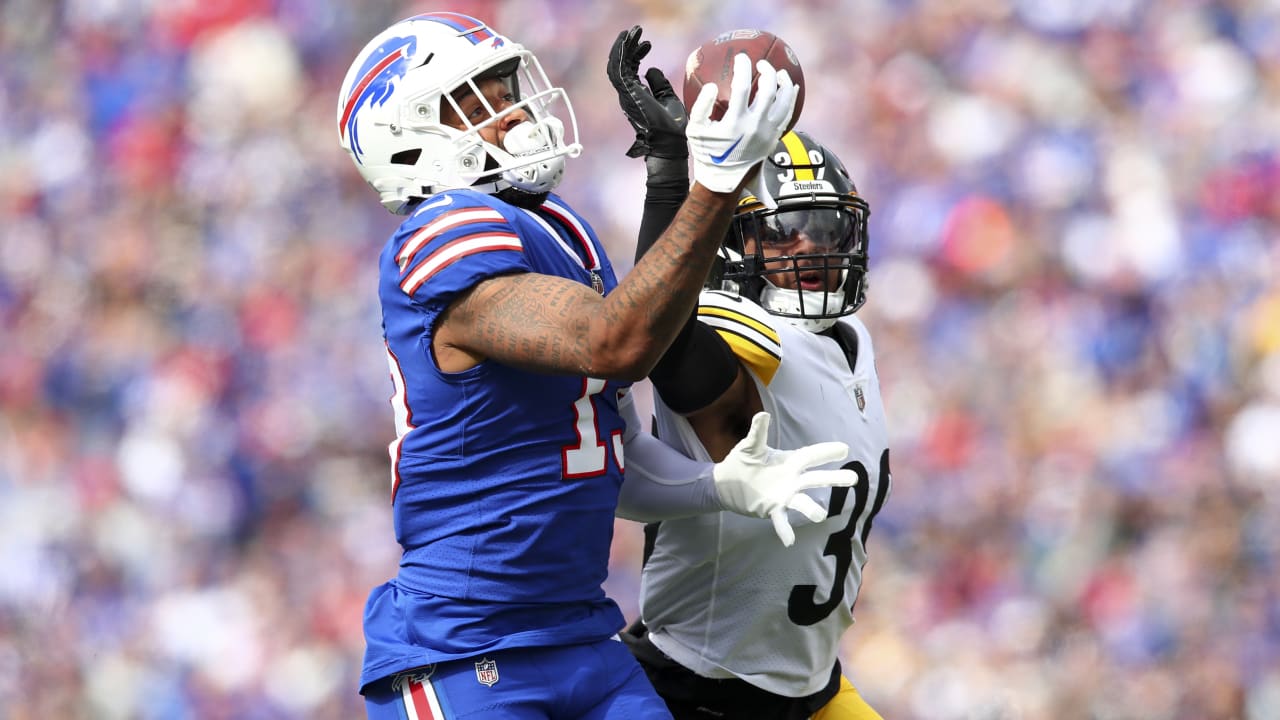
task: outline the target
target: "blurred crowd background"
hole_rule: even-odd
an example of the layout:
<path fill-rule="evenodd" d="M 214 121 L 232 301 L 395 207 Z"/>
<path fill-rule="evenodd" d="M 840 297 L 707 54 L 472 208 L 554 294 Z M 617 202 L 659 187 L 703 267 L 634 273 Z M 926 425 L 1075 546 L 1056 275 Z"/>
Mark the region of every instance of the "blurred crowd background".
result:
<path fill-rule="evenodd" d="M 891 424 L 894 493 L 876 523 L 863 592 L 843 651 L 849 675 L 886 718 L 1256 720 L 1280 718 L 1280 3 L 1273 0 L 716 0 L 349 2 L 330 0 L 6 0 L 0 4 L 0 719 L 357 718 L 364 596 L 395 572 L 386 446 L 393 433 L 375 293 L 377 253 L 394 224 L 336 144 L 335 107 L 344 70 L 365 41 L 394 20 L 429 9 L 467 11 L 532 49 L 573 100 L 586 152 L 571 162 L 562 193 L 597 224 L 621 273 L 629 268 L 643 185 L 643 163 L 623 157 L 632 137 L 602 69 L 616 32 L 640 22 L 654 45 L 651 62 L 676 77 L 689 50 L 722 30 L 759 26 L 783 36 L 800 56 L 809 88 L 801 125 L 841 154 L 872 207 L 872 289 L 862 316 L 874 333 Z M 609 591 L 634 618 L 640 548 L 638 526 L 619 521 Z"/>

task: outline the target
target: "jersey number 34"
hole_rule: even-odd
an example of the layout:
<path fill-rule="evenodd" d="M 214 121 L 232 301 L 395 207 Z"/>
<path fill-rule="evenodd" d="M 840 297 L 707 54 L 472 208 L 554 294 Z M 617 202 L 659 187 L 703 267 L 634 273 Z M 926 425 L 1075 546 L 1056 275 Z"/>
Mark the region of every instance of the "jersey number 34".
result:
<path fill-rule="evenodd" d="M 886 499 L 891 482 L 889 450 L 885 448 L 879 460 L 879 479 L 874 500 L 868 512 L 869 480 L 867 468 L 860 461 L 852 461 L 843 467 L 857 473 L 858 481 L 851 487 L 833 487 L 829 507 L 829 516 L 839 515 L 843 510 L 850 490 L 854 490 L 855 504 L 846 527 L 828 536 L 823 555 L 834 557 L 836 566 L 832 586 L 824 594 L 828 598 L 823 602 L 818 602 L 818 586 L 809 584 L 793 586 L 788 600 L 788 617 L 796 625 L 807 626 L 820 622 L 844 601 L 846 578 L 853 562 L 853 539 L 862 518 L 860 540 L 865 547 L 874 519 Z"/>

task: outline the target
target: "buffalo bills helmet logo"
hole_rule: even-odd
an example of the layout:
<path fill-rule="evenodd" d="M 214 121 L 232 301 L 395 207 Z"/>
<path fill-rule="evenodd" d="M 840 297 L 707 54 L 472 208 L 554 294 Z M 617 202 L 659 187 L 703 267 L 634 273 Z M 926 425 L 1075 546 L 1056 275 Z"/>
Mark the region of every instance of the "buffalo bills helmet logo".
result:
<path fill-rule="evenodd" d="M 394 92 L 397 84 L 408 70 L 409 58 L 415 53 L 417 40 L 411 36 L 390 38 L 368 56 L 358 75 L 359 79 L 352 88 L 347 98 L 339 129 L 347 141 L 357 161 L 363 163 L 363 154 L 357 132 L 357 117 L 362 108 L 384 105 Z"/>

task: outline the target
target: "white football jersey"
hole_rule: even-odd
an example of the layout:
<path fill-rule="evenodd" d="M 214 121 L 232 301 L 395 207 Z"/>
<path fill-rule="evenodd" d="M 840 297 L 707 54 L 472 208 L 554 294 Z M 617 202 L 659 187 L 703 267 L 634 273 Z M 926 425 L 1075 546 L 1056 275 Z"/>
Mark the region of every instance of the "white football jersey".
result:
<path fill-rule="evenodd" d="M 771 521 L 722 512 L 660 523 L 654 550 L 643 570 L 640 610 L 654 644 L 673 659 L 701 675 L 713 678 L 739 678 L 775 694 L 799 698 L 824 688 L 837 657 L 840 638 L 853 621 L 852 608 L 859 591 L 871 522 L 886 500 L 891 486 L 887 433 L 871 339 L 863 323 L 852 315 L 838 320 L 856 333 L 858 344 L 854 370 L 837 341 L 793 327 L 753 303 L 725 293 L 705 291 L 700 299 L 699 319 L 713 327 L 726 340 L 757 383 L 765 410 L 772 414 L 769 445 L 783 450 L 826 441 L 844 441 L 851 449 L 843 465 L 860 476 L 854 487 L 809 491 L 830 510 L 826 521 L 814 525 L 794 511 L 796 544 L 784 548 L 773 531 Z M 659 437 L 696 460 L 711 460 L 687 420 L 655 400 Z"/>

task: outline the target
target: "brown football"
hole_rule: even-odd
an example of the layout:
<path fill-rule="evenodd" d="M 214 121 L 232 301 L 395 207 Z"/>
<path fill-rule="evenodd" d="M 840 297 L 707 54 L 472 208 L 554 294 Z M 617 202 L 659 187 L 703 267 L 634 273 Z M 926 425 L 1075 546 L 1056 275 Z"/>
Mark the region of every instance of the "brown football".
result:
<path fill-rule="evenodd" d="M 787 70 L 791 79 L 798 87 L 797 99 L 791 122 L 787 129 L 793 128 L 800 116 L 805 95 L 805 86 L 802 68 L 795 53 L 787 43 L 772 33 L 757 29 L 740 29 L 723 33 L 695 49 L 686 60 L 683 90 L 683 97 L 686 108 L 691 108 L 705 83 L 716 83 L 718 92 L 711 118 L 716 121 L 722 117 L 727 108 L 734 56 L 743 52 L 751 59 L 753 71 L 751 97 L 754 98 L 759 73 L 755 70 L 756 61 L 765 59 L 777 70 Z"/>

